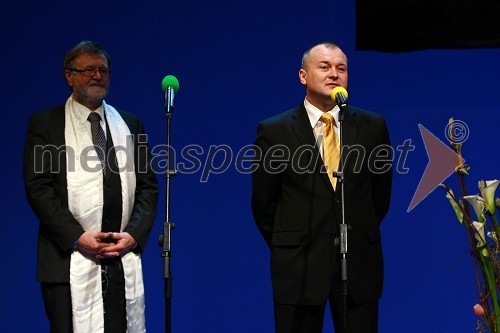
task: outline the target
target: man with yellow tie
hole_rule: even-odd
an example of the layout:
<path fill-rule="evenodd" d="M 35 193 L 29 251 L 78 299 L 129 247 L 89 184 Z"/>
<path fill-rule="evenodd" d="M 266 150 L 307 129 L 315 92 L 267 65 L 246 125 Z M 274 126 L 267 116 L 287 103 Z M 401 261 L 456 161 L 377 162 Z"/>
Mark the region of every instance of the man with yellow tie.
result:
<path fill-rule="evenodd" d="M 336 43 L 325 42 L 313 46 L 304 53 L 299 74 L 300 81 L 306 88 L 305 101 L 295 108 L 260 122 L 255 143 L 259 164 L 252 176 L 252 210 L 255 221 L 271 252 L 271 268 L 274 302 L 275 326 L 277 333 L 321 333 L 326 302 L 329 302 L 336 333 L 372 333 L 378 331 L 378 301 L 382 294 L 383 274 L 382 246 L 379 227 L 389 208 L 392 176 L 390 140 L 384 117 L 350 106 L 344 107 L 342 136 L 344 169 L 344 205 L 345 223 L 349 225 L 347 262 L 348 292 L 347 324 L 344 330 L 341 320 L 342 305 L 340 287 L 339 226 L 342 222 L 341 195 L 334 171 L 338 171 L 340 156 L 339 105 L 330 96 L 335 87 L 348 87 L 347 57 Z"/>

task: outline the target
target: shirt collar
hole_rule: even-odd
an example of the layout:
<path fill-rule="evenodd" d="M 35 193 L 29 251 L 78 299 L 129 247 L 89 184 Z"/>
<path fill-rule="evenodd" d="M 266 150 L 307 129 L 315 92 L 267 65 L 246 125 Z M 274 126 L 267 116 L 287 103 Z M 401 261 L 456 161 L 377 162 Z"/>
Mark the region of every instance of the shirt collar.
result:
<path fill-rule="evenodd" d="M 307 98 L 305 98 L 304 101 L 304 106 L 307 112 L 308 117 L 312 128 L 314 128 L 318 122 L 319 122 L 321 117 L 324 112 L 320 110 L 309 102 L 308 103 Z M 338 122 L 339 114 L 339 108 L 336 104 L 332 109 L 327 112 L 329 113 L 334 117 L 336 126 L 337 126 Z"/>

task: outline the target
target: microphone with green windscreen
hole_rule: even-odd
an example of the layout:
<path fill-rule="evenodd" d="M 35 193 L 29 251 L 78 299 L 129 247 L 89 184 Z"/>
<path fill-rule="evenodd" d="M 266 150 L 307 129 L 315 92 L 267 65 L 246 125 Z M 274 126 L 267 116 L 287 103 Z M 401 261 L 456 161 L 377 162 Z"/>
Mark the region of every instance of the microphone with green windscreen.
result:
<path fill-rule="evenodd" d="M 162 89 L 164 93 L 164 104 L 167 117 L 171 117 L 174 108 L 174 104 L 175 94 L 179 89 L 179 82 L 175 76 L 171 75 L 166 75 L 162 81 Z"/>

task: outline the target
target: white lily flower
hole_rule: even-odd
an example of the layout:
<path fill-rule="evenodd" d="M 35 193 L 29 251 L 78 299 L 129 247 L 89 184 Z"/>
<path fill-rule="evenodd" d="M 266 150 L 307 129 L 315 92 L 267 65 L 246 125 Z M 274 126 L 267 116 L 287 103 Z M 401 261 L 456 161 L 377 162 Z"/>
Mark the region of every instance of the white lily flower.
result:
<path fill-rule="evenodd" d="M 500 182 L 499 180 L 491 180 L 485 182 L 486 187 L 485 185 L 484 187 L 484 182 L 480 181 L 479 184 L 479 189 L 480 187 L 481 194 L 486 204 L 486 207 L 489 213 L 494 214 L 495 214 L 495 192 Z"/>
<path fill-rule="evenodd" d="M 485 223 L 481 223 L 473 220 L 472 224 L 476 230 L 475 237 L 478 242 L 476 247 L 483 247 L 485 244 L 485 233 L 484 226 L 485 228 Z M 490 255 L 489 254 L 486 248 L 482 248 L 481 252 L 483 256 L 487 257 Z"/>
<path fill-rule="evenodd" d="M 479 221 L 479 222 L 484 223 L 486 220 L 484 213 L 485 204 L 483 198 L 478 195 L 471 195 L 467 196 L 464 196 L 464 200 L 471 205 Z"/>
<path fill-rule="evenodd" d="M 463 224 L 464 222 L 463 212 L 461 208 L 462 207 L 459 207 L 453 198 L 454 198 L 454 194 L 452 190 L 450 188 L 451 195 L 447 191 L 446 195 L 446 199 L 447 197 L 460 223 Z"/>

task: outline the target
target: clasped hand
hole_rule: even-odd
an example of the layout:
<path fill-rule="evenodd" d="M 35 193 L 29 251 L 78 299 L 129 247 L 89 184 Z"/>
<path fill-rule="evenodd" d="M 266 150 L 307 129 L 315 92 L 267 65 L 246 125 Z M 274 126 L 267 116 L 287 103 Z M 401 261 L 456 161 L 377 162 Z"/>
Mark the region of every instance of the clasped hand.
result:
<path fill-rule="evenodd" d="M 79 251 L 95 256 L 96 259 L 110 258 L 117 257 L 131 249 L 137 244 L 135 240 L 128 232 L 103 232 L 85 231 L 77 241 L 77 247 Z"/>

